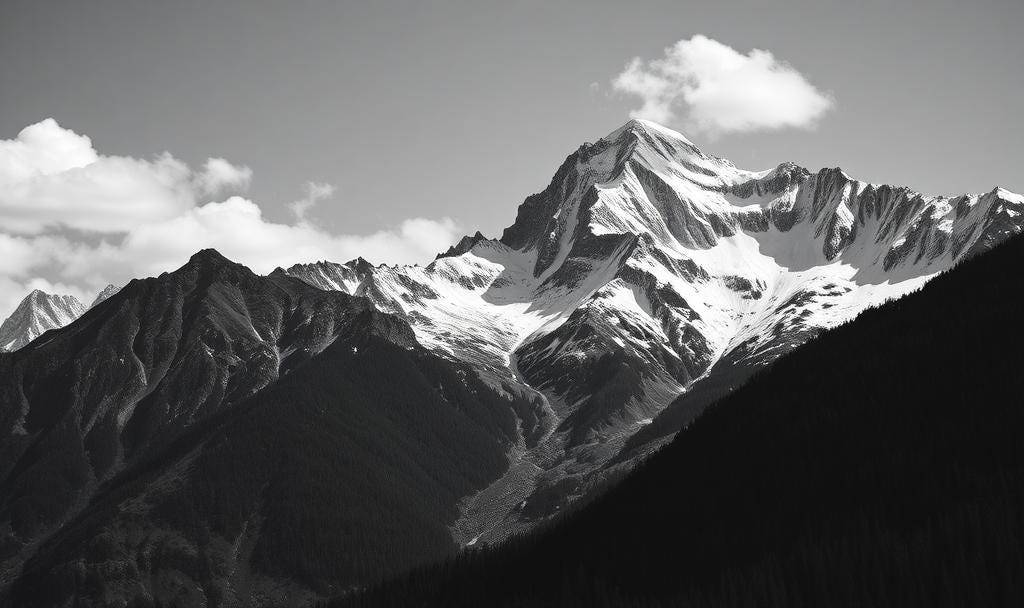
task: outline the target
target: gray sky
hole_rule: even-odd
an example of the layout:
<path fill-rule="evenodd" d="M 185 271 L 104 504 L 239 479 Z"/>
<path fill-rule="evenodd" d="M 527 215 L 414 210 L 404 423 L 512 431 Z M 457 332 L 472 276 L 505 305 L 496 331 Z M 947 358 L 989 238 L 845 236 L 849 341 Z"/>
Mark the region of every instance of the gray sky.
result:
<path fill-rule="evenodd" d="M 251 0 L 148 2 L 5 0 L 0 9 L 0 139 L 11 140 L 26 126 L 52 116 L 61 126 L 90 137 L 98 154 L 150 159 L 166 150 L 197 171 L 208 157 L 222 157 L 253 172 L 245 197 L 257 203 L 268 221 L 291 222 L 288 204 L 302 197 L 308 180 L 333 184 L 335 193 L 307 211 L 307 220 L 332 233 L 363 235 L 398 226 L 406 218 L 453 219 L 462 231 L 498 235 L 525 196 L 543 188 L 566 154 L 618 127 L 640 103 L 637 98 L 614 91 L 611 82 L 632 58 L 657 59 L 672 43 L 701 34 L 743 53 L 764 48 L 796 70 L 834 103 L 813 129 L 791 128 L 750 133 L 691 133 L 683 114 L 672 122 L 706 150 L 752 170 L 791 160 L 813 169 L 839 165 L 859 179 L 908 185 L 931 195 L 986 191 L 997 185 L 1024 192 L 1024 122 L 1021 118 L 1024 3 L 1018 0 L 979 2 L 592 2 L 259 2 Z M 8 273 L 24 285 L 30 277 L 28 270 Z"/>

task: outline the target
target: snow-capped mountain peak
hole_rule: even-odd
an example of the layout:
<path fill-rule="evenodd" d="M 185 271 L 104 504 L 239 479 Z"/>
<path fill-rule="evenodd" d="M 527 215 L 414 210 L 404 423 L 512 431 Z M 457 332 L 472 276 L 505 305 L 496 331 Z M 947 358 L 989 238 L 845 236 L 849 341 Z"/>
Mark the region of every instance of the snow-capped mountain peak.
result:
<path fill-rule="evenodd" d="M 54 295 L 35 289 L 25 297 L 9 318 L 0 325 L 0 350 L 12 351 L 21 348 L 50 329 L 62 327 L 78 318 L 86 309 L 75 296 L 65 295 Z"/>
<path fill-rule="evenodd" d="M 480 377 L 500 389 L 534 398 L 534 411 L 519 412 L 521 437 L 510 449 L 511 469 L 504 479 L 467 502 L 454 534 L 462 540 L 497 538 L 554 509 L 568 495 L 580 493 L 597 477 L 650 451 L 695 416 L 720 391 L 736 385 L 756 369 L 829 327 L 847 321 L 866 308 L 914 290 L 931 277 L 1021 231 L 1024 215 L 1023 198 L 998 188 L 981 196 L 927 197 L 907 188 L 860 182 L 837 167 L 813 172 L 788 161 L 762 171 L 747 171 L 701 150 L 680 133 L 645 120 L 632 120 L 605 137 L 581 146 L 567 157 L 544 190 L 527 198 L 499 240 L 468 236 L 425 268 L 323 263 L 293 266 L 285 271 L 318 287 L 366 295 L 379 309 L 406 317 L 421 343 L 446 356 L 473 365 Z"/>

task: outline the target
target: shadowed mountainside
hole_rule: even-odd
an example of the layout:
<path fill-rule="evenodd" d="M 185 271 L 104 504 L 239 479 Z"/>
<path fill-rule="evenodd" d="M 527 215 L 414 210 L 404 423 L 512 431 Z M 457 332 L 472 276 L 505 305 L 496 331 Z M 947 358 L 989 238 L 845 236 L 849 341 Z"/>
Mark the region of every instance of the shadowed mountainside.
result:
<path fill-rule="evenodd" d="M 814 606 L 1020 606 L 1024 598 L 1024 408 L 1021 404 L 1024 327 L 1020 321 L 1024 240 L 1018 238 L 935 279 L 917 293 L 873 309 L 790 354 L 711 407 L 617 487 L 548 530 L 424 569 L 368 593 L 334 601 L 331 606 L 682 606 L 695 607 Z"/>
<path fill-rule="evenodd" d="M 0 356 L 0 394 L 5 439 L 0 450 L 0 514 L 6 600 L 20 606 L 134 602 L 138 605 L 262 605 L 294 602 L 378 580 L 455 550 L 448 528 L 458 515 L 457 502 L 503 472 L 517 404 L 478 381 L 469 370 L 425 352 L 404 320 L 376 311 L 364 298 L 322 291 L 290 277 L 262 277 L 207 250 L 173 273 L 132 283 L 64 329 L 48 333 L 28 349 Z"/>

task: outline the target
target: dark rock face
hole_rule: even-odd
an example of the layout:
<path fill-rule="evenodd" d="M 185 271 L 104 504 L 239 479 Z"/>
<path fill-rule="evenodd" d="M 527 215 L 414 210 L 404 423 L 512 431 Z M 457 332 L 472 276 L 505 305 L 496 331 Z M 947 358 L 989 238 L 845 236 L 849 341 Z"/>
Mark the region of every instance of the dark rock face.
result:
<path fill-rule="evenodd" d="M 536 535 L 485 551 L 474 551 L 457 564 L 445 564 L 350 598 L 339 598 L 332 606 L 386 607 L 410 603 L 468 606 L 502 605 L 513 592 L 520 606 L 588 604 L 725 607 L 862 606 L 868 597 L 890 606 L 1016 606 L 1024 599 L 1024 538 L 1020 514 L 1024 512 L 1024 410 L 1021 405 L 1024 326 L 1017 322 L 1024 285 L 1019 279 L 1024 240 L 1018 237 L 937 277 L 918 292 L 868 312 L 782 359 L 742 387 L 698 385 L 679 399 L 718 391 L 715 404 L 617 487 Z M 537 506 L 549 505 L 577 490 L 570 481 L 538 491 Z"/>
<path fill-rule="evenodd" d="M 779 166 L 766 177 L 757 179 L 751 179 L 731 187 L 730 192 L 739 197 L 745 199 L 753 196 L 757 197 L 780 194 L 800 185 L 812 175 L 808 170 L 793 163 L 784 163 Z"/>
<path fill-rule="evenodd" d="M 207 249 L 176 272 L 131 283 L 71 324 L 0 360 L 0 595 L 0 601 L 28 606 L 136 602 L 166 605 L 291 605 L 377 581 L 470 544 L 492 543 L 537 524 L 618 477 L 695 419 L 704 408 L 806 341 L 874 304 L 910 292 L 930 277 L 1020 231 L 1024 200 L 1006 191 L 948 199 L 857 181 L 835 168 L 812 173 L 789 162 L 766 172 L 748 172 L 701 151 L 680 135 L 642 120 L 632 122 L 568 156 L 545 191 L 527 198 L 499 241 L 470 235 L 425 266 L 374 266 L 362 259 L 296 265 L 261 277 Z"/>
<path fill-rule="evenodd" d="M 477 231 L 473 236 L 463 236 L 457 244 L 453 245 L 445 252 L 437 254 L 436 259 L 440 259 L 446 257 L 453 257 L 461 255 L 471 250 L 477 243 L 487 239 L 481 232 Z"/>
<path fill-rule="evenodd" d="M 289 278 L 263 279 L 209 251 L 197 254 L 183 269 L 160 278 L 132 282 L 117 296 L 101 304 L 73 326 L 41 347 L 4 358 L 4 382 L 0 383 L 0 402 L 4 403 L 2 428 L 5 438 L 0 467 L 8 489 L 0 506 L 13 523 L 11 538 L 30 537 L 66 517 L 77 497 L 105 480 L 140 453 L 200 420 L 272 383 L 292 361 L 320 348 L 339 330 L 338 322 L 370 309 L 367 303 L 340 294 L 319 292 Z M 38 448 L 45 445 L 69 447 L 54 451 L 75 462 L 74 475 L 57 481 L 60 471 L 46 470 L 52 455 Z M 48 497 L 41 489 L 57 482 L 62 491 Z"/>
<path fill-rule="evenodd" d="M 520 205 L 517 215 L 517 222 L 505 229 L 500 240 L 505 244 L 515 249 L 521 249 L 536 244 L 551 227 L 550 218 L 558 209 L 566 194 L 565 189 L 579 181 L 576 169 L 582 149 L 568 157 L 559 168 L 549 185 L 541 192 L 530 196 Z"/>
<path fill-rule="evenodd" d="M 295 594 L 328 593 L 442 556 L 454 548 L 446 527 L 457 515 L 456 502 L 504 470 L 506 444 L 514 434 L 513 402 L 473 378 L 468 370 L 423 351 L 406 321 L 376 310 L 366 299 L 314 288 L 282 274 L 262 278 L 210 251 L 203 251 L 176 272 L 132 283 L 40 346 L 0 357 L 0 514 L 4 588 L 16 605 L 49 605 L 110 599 L 231 605 L 255 601 L 276 578 L 292 579 Z M 377 501 L 394 506 L 391 511 L 365 511 Z M 326 542 L 317 559 L 307 550 Z M 285 601 L 271 593 L 265 603 Z"/>

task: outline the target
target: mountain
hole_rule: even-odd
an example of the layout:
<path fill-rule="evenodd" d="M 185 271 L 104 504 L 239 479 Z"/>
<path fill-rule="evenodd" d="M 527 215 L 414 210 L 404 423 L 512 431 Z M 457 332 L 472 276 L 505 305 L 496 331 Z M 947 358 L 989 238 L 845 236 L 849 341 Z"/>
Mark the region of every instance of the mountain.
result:
<path fill-rule="evenodd" d="M 118 292 L 121 288 L 112 284 L 108 284 L 104 289 L 100 291 L 92 303 L 89 307 L 90 309 L 96 306 L 103 301 L 109 298 Z"/>
<path fill-rule="evenodd" d="M 1 604 L 27 606 L 142 603 L 146 605 L 274 605 L 303 601 L 384 577 L 453 552 L 456 547 L 447 529 L 458 517 L 458 499 L 491 482 L 506 469 L 505 450 L 514 430 L 516 402 L 476 380 L 470 369 L 443 361 L 421 347 L 405 320 L 376 310 L 367 299 L 317 289 L 289 276 L 261 277 L 207 249 L 173 273 L 131 283 L 46 340 L 0 358 L 0 592 Z"/>
<path fill-rule="evenodd" d="M 704 153 L 678 133 L 644 121 L 634 121 L 569 156 L 545 190 L 527 198 L 500 240 L 470 235 L 426 266 L 375 266 L 364 260 L 297 265 L 262 277 L 210 250 L 200 251 L 177 271 L 132 282 L 73 321 L 16 352 L 0 354 L 0 604 L 24 606 L 106 605 L 259 606 L 304 604 L 379 583 L 417 566 L 532 529 L 611 486 L 695 419 L 710 402 L 730 393 L 795 347 L 872 306 L 918 289 L 931 278 L 1021 231 L 1024 198 L 1004 190 L 950 199 L 856 181 L 836 168 L 813 173 L 790 163 L 755 173 Z"/>
<path fill-rule="evenodd" d="M 583 145 L 563 163 L 546 189 L 523 202 L 515 221 L 498 240 L 469 236 L 425 267 L 372 266 L 364 261 L 299 265 L 277 271 L 321 288 L 365 296 L 379 309 L 406 318 L 422 344 L 449 359 L 472 366 L 481 379 L 500 390 L 537 400 L 542 407 L 520 418 L 509 471 L 492 485 L 465 501 L 454 534 L 462 544 L 493 541 L 525 529 L 624 472 L 687 425 L 710 402 L 737 387 L 759 369 L 824 330 L 851 319 L 861 311 L 920 288 L 929 279 L 1020 231 L 1024 221 L 1024 197 L 999 188 L 981 195 L 929 198 L 907 188 L 863 183 L 836 168 L 812 172 L 788 162 L 766 171 L 746 171 L 704 152 L 680 134 L 650 122 L 634 120 L 595 143 Z"/>
<path fill-rule="evenodd" d="M 48 330 L 63 327 L 81 316 L 87 309 L 76 297 L 68 295 L 51 295 L 37 289 L 32 291 L 19 305 L 14 312 L 0 327 L 0 351 L 12 351 L 21 348 Z M 107 285 L 88 308 L 90 309 L 117 292 L 119 288 L 113 285 Z"/>
<path fill-rule="evenodd" d="M 65 326 L 80 316 L 85 310 L 83 305 L 75 296 L 65 295 L 52 295 L 36 289 L 23 299 L 11 316 L 0 325 L 0 351 L 12 351 L 21 348 L 47 331 Z"/>
<path fill-rule="evenodd" d="M 1022 326 L 1017 320 L 1024 289 L 1019 277 L 1024 257 L 1024 238 L 1019 237 L 931 281 L 919 292 L 867 312 L 786 356 L 711 407 L 617 487 L 539 533 L 426 568 L 364 594 L 339 598 L 331 607 L 451 606 L 679 606 L 727 608 L 812 606 L 943 607 L 970 606 L 1021 606 L 1024 600 L 1024 457 L 1019 438 L 1024 434 Z"/>

